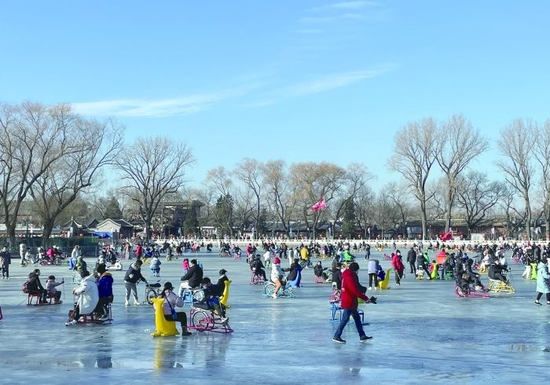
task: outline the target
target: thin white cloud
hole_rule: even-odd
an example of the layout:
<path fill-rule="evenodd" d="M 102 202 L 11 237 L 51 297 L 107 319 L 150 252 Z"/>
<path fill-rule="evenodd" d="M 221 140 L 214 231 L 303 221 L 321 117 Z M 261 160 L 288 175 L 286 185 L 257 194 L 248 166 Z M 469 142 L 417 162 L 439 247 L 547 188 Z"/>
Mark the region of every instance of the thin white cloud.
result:
<path fill-rule="evenodd" d="M 315 34 L 320 34 L 324 32 L 323 29 L 301 29 L 296 31 L 298 32 L 296 33 L 308 35 Z"/>
<path fill-rule="evenodd" d="M 390 67 L 385 68 L 362 71 L 349 72 L 333 74 L 320 78 L 300 83 L 288 88 L 288 93 L 293 96 L 302 96 L 314 94 L 354 84 L 369 78 L 374 78 L 390 70 Z"/>
<path fill-rule="evenodd" d="M 364 19 L 364 15 L 357 13 L 345 13 L 341 14 L 328 16 L 306 16 L 299 19 L 300 23 L 310 23 L 323 24 L 330 23 L 341 20 L 359 20 Z"/>
<path fill-rule="evenodd" d="M 345 1 L 343 2 L 338 2 L 316 7 L 309 9 L 310 12 L 320 12 L 328 10 L 356 10 L 363 9 L 367 7 L 373 7 L 381 5 L 375 1 Z"/>
<path fill-rule="evenodd" d="M 184 115 L 200 111 L 219 99 L 214 95 L 210 96 L 205 96 L 169 99 L 161 100 L 149 100 L 127 99 L 112 100 L 92 102 L 75 103 L 71 104 L 76 112 L 84 115 L 95 116 L 143 117 L 160 117 L 174 115 Z"/>
<path fill-rule="evenodd" d="M 224 100 L 238 97 L 245 94 L 260 86 L 257 84 L 230 90 L 225 90 L 211 93 L 199 94 L 176 98 L 156 100 L 124 99 L 77 103 L 72 104 L 73 109 L 78 113 L 90 116 L 107 116 L 130 117 L 163 117 L 177 115 L 186 115 L 198 112 Z"/>
<path fill-rule="evenodd" d="M 254 101 L 249 103 L 245 103 L 241 105 L 241 107 L 250 108 L 257 108 L 276 104 L 278 100 L 271 98 L 273 99 L 266 99 Z"/>
<path fill-rule="evenodd" d="M 329 8 L 334 9 L 360 9 L 368 7 L 375 7 L 380 5 L 380 3 L 375 1 L 348 1 L 344 2 L 341 2 L 335 3 L 328 5 Z"/>

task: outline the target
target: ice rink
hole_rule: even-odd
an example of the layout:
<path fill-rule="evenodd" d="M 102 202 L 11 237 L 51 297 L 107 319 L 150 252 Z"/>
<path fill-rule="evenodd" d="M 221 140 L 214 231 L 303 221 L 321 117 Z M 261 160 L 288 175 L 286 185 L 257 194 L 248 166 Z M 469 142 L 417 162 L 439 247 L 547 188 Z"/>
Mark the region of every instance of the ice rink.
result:
<path fill-rule="evenodd" d="M 331 322 L 329 304 L 330 284 L 314 284 L 312 269 L 303 269 L 302 288 L 296 289 L 296 298 L 262 298 L 262 285 L 250 285 L 250 271 L 244 259 L 220 258 L 215 250 L 211 253 L 185 254 L 189 258 L 198 258 L 204 267 L 205 275 L 216 281 L 219 269 L 224 268 L 232 281 L 229 299 L 229 323 L 234 330 L 233 334 L 195 333 L 189 337 L 150 337 L 155 328 L 152 307 L 148 305 L 124 307 L 123 271 L 113 272 L 115 281 L 112 325 L 90 325 L 64 326 L 68 311 L 72 308 L 71 273 L 66 266 L 40 267 L 43 285 L 49 274 L 65 279 L 61 306 L 26 306 L 27 296 L 21 292 L 21 286 L 34 267 L 20 267 L 18 258 L 12 261 L 10 280 L 0 280 L 0 303 L 4 317 L 0 324 L 0 377 L 3 384 L 66 384 L 70 383 L 141 384 L 375 384 L 390 381 L 396 384 L 511 384 L 542 383 L 550 379 L 550 306 L 534 306 L 535 282 L 521 279 L 522 266 L 511 265 L 515 294 L 492 294 L 490 299 L 455 297 L 453 281 L 417 281 L 408 272 L 401 286 L 396 286 L 392 277 L 389 290 L 377 291 L 378 304 L 362 304 L 367 323 L 366 333 L 375 337 L 367 343 L 361 343 L 352 322 L 342 336 L 348 344 L 337 344 L 331 341 L 338 322 Z M 161 283 L 171 281 L 176 286 L 182 274 L 181 259 L 162 262 Z M 366 264 L 362 254 L 357 254 L 361 269 L 359 273 L 361 283 L 367 284 Z M 370 257 L 380 259 L 384 268 L 390 266 L 378 251 Z M 140 301 L 144 300 L 144 284 L 139 284 Z M 153 283 L 148 267 L 144 265 L 143 273 Z M 88 266 L 93 267 L 95 260 L 88 258 Z M 122 261 L 125 271 L 129 261 Z M 330 259 L 322 263 L 330 267 Z"/>

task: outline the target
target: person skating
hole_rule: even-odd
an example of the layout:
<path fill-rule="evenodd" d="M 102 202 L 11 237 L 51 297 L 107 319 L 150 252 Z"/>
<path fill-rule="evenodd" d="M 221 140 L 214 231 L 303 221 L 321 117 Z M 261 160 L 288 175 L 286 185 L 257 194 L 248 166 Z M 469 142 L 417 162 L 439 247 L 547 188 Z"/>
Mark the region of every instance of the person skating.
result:
<path fill-rule="evenodd" d="M 362 299 L 367 303 L 371 303 L 376 304 L 376 297 L 368 297 L 362 293 L 359 285 L 357 273 L 359 265 L 353 261 L 345 271 L 342 274 L 341 305 L 340 305 L 343 310 L 340 324 L 337 329 L 332 340 L 338 343 L 347 343 L 341 337 L 343 331 L 348 322 L 350 317 L 353 317 L 360 338 L 360 342 L 365 342 L 372 338 L 371 336 L 367 336 L 364 331 L 360 316 L 357 310 L 358 304 L 358 298 Z"/>

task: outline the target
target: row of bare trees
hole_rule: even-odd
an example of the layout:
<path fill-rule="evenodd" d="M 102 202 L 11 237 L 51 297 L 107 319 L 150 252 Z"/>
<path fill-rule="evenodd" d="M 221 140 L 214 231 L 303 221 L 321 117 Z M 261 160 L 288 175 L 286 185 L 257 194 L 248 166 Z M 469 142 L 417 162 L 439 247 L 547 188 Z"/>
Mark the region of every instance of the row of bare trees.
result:
<path fill-rule="evenodd" d="M 168 195 L 177 193 L 184 184 L 185 167 L 193 161 L 190 151 L 186 145 L 172 142 L 166 138 L 138 139 L 130 146 L 124 146 L 124 128 L 111 119 L 104 121 L 84 118 L 73 112 L 69 105 L 46 106 L 38 103 L 26 102 L 18 105 L 0 104 L 0 204 L 8 235 L 14 244 L 16 227 L 21 218 L 23 204 L 29 205 L 25 215 L 32 211 L 32 218 L 38 217 L 35 224 L 43 226 L 44 238 L 48 239 L 54 227 L 77 207 L 81 207 L 76 200 L 86 200 L 84 194 L 91 195 L 97 194 L 104 185 L 104 171 L 118 170 L 120 177 L 117 181 L 117 196 L 134 203 L 145 226 L 150 228 L 154 214 L 162 200 Z"/>
<path fill-rule="evenodd" d="M 203 188 L 187 190 L 187 195 L 200 200 L 206 204 L 207 215 L 219 226 L 227 231 L 233 228 L 253 227 L 260 231 L 263 221 L 279 222 L 284 232 L 291 233 L 291 222 L 300 221 L 314 232 L 320 221 L 334 221 L 342 216 L 346 202 L 373 196 L 371 187 L 368 183 L 373 177 L 364 165 L 352 164 L 345 168 L 328 162 L 316 163 L 312 162 L 296 163 L 288 166 L 281 159 L 262 162 L 252 159 L 245 159 L 232 170 L 221 167 L 211 170 L 208 174 Z M 230 197 L 233 204 L 232 217 L 220 216 L 218 211 L 208 209 L 215 207 L 218 200 L 224 197 Z M 320 211 L 312 211 L 311 206 L 321 198 L 324 198 L 329 209 Z M 368 214 L 363 213 L 358 225 L 367 223 Z"/>
<path fill-rule="evenodd" d="M 433 217 L 445 217 L 446 227 L 450 229 L 454 208 L 458 205 L 459 215 L 464 217 L 470 229 L 479 224 L 494 207 L 499 205 L 511 224 L 511 217 L 517 218 L 513 222 L 515 226 L 525 228 L 525 234 L 528 239 L 532 238 L 533 224 L 542 220 L 546 223 L 547 235 L 550 228 L 550 120 L 541 125 L 529 120 L 517 119 L 501 130 L 497 143 L 501 155 L 496 164 L 505 177 L 495 181 L 489 181 L 486 174 L 468 168 L 474 159 L 489 148 L 488 139 L 482 136 L 463 115 L 454 115 L 448 120 L 438 124 L 430 118 L 408 124 L 396 134 L 394 152 L 389 161 L 389 168 L 401 174 L 419 205 L 422 224 L 422 233 L 426 234 L 428 213 L 431 212 Z M 534 193 L 541 198 L 536 200 L 537 220 L 533 221 L 533 203 L 531 197 Z M 438 180 L 433 175 L 439 170 L 443 176 Z M 517 202 L 515 198 L 520 198 L 522 202 Z M 437 171 L 435 165 L 440 166 Z"/>
<path fill-rule="evenodd" d="M 24 103 L 19 105 L 0 104 L 0 111 L 0 196 L 0 204 L 8 235 L 14 242 L 15 230 L 23 203 L 33 201 L 33 209 L 38 215 L 44 228 L 44 236 L 48 238 L 58 217 L 84 190 L 93 186 L 103 167 L 113 163 L 122 142 L 122 132 L 112 120 L 102 122 L 84 119 L 72 112 L 68 105 L 60 105 L 49 107 L 36 103 Z"/>
<path fill-rule="evenodd" d="M 508 236 L 518 236 L 520 231 L 531 240 L 534 226 L 542 221 L 546 223 L 547 234 L 550 227 L 550 125 L 548 121 L 542 125 L 530 121 L 518 119 L 502 129 L 496 143 L 501 151 L 496 163 L 504 175 L 492 181 L 487 174 L 470 166 L 477 157 L 488 150 L 491 142 L 462 115 L 453 115 L 446 121 L 436 122 L 432 117 L 409 123 L 396 133 L 393 153 L 388 162 L 389 168 L 402 176 L 402 182 L 386 184 L 375 194 L 373 187 L 375 177 L 363 164 L 354 164 L 345 168 L 329 163 L 299 163 L 288 166 L 281 160 L 262 162 L 247 158 L 232 171 L 222 167 L 209 171 L 203 191 L 191 191 L 210 207 L 214 207 L 213 198 L 230 195 L 235 206 L 231 219 L 224 218 L 224 228 L 239 228 L 248 222 L 255 223 L 257 229 L 262 218 L 281 223 L 284 230 L 288 232 L 292 221 L 300 220 L 309 228 L 315 229 L 320 221 L 341 221 L 344 217 L 344 207 L 352 201 L 357 226 L 366 232 L 369 226 L 375 225 L 379 228 L 396 229 L 411 221 L 421 219 L 422 235 L 427 236 L 429 219 L 444 219 L 446 228 L 451 228 L 453 218 L 462 218 L 471 232 L 494 216 L 505 217 Z M 323 211 L 310 211 L 310 206 L 320 197 L 324 197 L 329 207 Z M 534 208 L 530 197 L 533 193 L 538 196 Z M 223 224 L 218 218 L 214 218 L 217 224 Z"/>
<path fill-rule="evenodd" d="M 124 145 L 124 129 L 113 120 L 99 121 L 78 116 L 67 105 L 47 106 L 36 103 L 23 103 L 19 105 L 0 104 L 0 163 L 0 202 L 9 236 L 13 238 L 23 202 L 32 201 L 33 212 L 38 215 L 47 238 L 54 226 L 79 211 L 91 214 L 95 202 L 120 203 L 124 214 L 132 214 L 141 220 L 149 236 L 162 203 L 168 200 L 198 200 L 204 203 L 202 224 L 213 224 L 228 232 L 252 226 L 259 231 L 266 221 L 279 222 L 285 232 L 291 233 L 291 224 L 298 220 L 313 231 L 323 222 L 354 221 L 345 228 L 360 227 L 366 236 L 369 226 L 394 229 L 420 217 L 423 235 L 427 234 L 428 219 L 445 218 L 447 228 L 457 216 L 465 219 L 471 230 L 489 215 L 504 214 L 517 228 L 524 227 L 530 239 L 532 221 L 542 219 L 550 226 L 550 122 L 540 125 L 533 121 L 516 120 L 502 130 L 497 143 L 502 154 L 497 163 L 505 177 L 491 181 L 485 173 L 470 169 L 471 162 L 489 147 L 489 141 L 461 114 L 442 122 L 429 118 L 407 124 L 395 135 L 394 150 L 388 162 L 389 169 L 401 175 L 402 181 L 388 184 L 374 192 L 375 176 L 362 164 L 352 164 L 344 167 L 328 162 L 306 162 L 287 165 L 284 161 L 245 159 L 231 171 L 221 166 L 209 171 L 201 188 L 190 188 L 184 174 L 195 160 L 187 144 L 161 137 L 137 139 Z M 108 197 L 100 197 L 106 169 L 110 172 Z M 323 196 L 328 206 L 326 210 L 312 211 L 309 207 Z"/>

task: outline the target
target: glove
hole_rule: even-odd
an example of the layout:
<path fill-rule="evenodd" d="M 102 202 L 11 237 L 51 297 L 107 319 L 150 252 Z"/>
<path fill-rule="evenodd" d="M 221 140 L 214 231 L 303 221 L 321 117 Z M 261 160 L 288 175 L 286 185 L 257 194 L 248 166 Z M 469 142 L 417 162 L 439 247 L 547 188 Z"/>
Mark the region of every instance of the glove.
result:
<path fill-rule="evenodd" d="M 373 296 L 371 296 L 369 300 L 370 303 L 376 304 L 377 302 L 377 298 Z"/>

